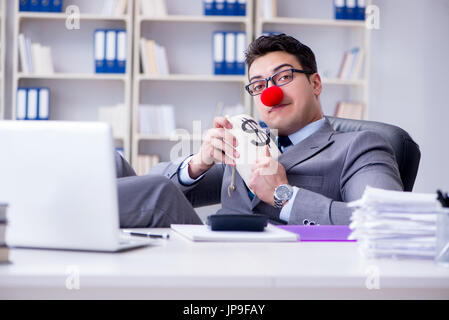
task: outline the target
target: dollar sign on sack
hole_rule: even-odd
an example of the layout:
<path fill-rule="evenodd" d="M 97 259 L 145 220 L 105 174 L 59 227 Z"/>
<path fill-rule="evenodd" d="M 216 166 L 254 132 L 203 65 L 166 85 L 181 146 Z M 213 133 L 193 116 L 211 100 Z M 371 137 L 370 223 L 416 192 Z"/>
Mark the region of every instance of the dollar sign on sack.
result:
<path fill-rule="evenodd" d="M 255 121 L 251 119 L 243 118 L 242 126 L 241 127 L 244 132 L 249 133 L 255 133 L 257 138 L 257 142 L 256 140 L 251 140 L 251 143 L 257 146 L 263 146 L 268 145 L 270 148 L 270 140 L 271 140 L 267 132 L 263 131 L 264 130 L 259 130 L 258 125 Z"/>

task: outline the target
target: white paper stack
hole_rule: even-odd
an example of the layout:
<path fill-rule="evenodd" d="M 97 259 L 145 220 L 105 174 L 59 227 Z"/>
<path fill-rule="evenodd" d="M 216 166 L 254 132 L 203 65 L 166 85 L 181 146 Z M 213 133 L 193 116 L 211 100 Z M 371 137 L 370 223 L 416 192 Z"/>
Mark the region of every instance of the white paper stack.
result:
<path fill-rule="evenodd" d="M 176 125 L 174 107 L 171 105 L 139 105 L 139 132 L 142 134 L 167 135 L 170 135 L 174 133 L 176 129 Z"/>
<path fill-rule="evenodd" d="M 436 246 L 436 226 L 437 214 L 442 212 L 442 208 L 436 194 L 429 194 L 393 191 L 374 188 L 367 186 L 361 199 L 348 204 L 348 206 L 356 208 L 352 215 L 350 227 L 353 231 L 349 238 L 358 240 L 361 252 L 367 258 L 407 258 L 434 259 Z"/>

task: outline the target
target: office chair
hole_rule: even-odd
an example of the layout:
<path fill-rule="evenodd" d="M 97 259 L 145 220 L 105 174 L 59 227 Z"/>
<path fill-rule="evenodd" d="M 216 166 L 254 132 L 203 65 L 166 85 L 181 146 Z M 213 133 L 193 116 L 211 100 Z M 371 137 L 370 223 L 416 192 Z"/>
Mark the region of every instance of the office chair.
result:
<path fill-rule="evenodd" d="M 384 123 L 364 120 L 356 120 L 326 116 L 336 132 L 350 132 L 366 130 L 373 131 L 379 134 L 387 140 L 391 144 L 397 161 L 402 182 L 404 187 L 404 191 L 412 191 L 416 177 L 421 155 L 419 147 L 406 131 L 396 126 Z"/>

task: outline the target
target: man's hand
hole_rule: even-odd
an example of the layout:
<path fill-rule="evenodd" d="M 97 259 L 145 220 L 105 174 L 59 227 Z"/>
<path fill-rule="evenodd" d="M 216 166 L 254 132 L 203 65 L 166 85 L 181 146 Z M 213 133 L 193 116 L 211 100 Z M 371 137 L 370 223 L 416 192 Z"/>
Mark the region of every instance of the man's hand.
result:
<path fill-rule="evenodd" d="M 227 155 L 233 155 L 234 158 L 240 157 L 238 153 L 235 149 L 237 145 L 237 141 L 235 137 L 224 129 L 232 129 L 232 124 L 224 117 L 216 117 L 214 120 L 214 128 L 208 130 L 205 135 L 202 145 L 199 152 L 193 156 L 189 164 L 189 174 L 192 179 L 196 179 L 202 174 L 211 168 L 215 163 L 219 162 L 234 166 L 235 166 L 235 161 Z"/>
<path fill-rule="evenodd" d="M 262 201 L 271 205 L 274 205 L 274 197 L 273 197 L 275 188 L 282 184 L 288 184 L 285 168 L 277 161 L 271 157 L 268 147 L 266 145 L 266 152 L 265 157 L 259 158 L 252 167 L 252 175 L 250 181 L 249 186 Z"/>

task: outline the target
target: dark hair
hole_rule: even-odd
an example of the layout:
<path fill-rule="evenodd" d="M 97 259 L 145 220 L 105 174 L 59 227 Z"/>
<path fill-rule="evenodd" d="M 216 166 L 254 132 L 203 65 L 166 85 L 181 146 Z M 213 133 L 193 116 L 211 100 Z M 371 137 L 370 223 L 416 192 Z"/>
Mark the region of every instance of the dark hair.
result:
<path fill-rule="evenodd" d="M 261 36 L 252 42 L 245 53 L 245 61 L 249 69 L 254 60 L 270 52 L 283 51 L 294 55 L 302 66 L 303 70 L 315 73 L 317 72 L 317 66 L 314 54 L 310 48 L 294 38 L 283 33 L 277 35 Z"/>

